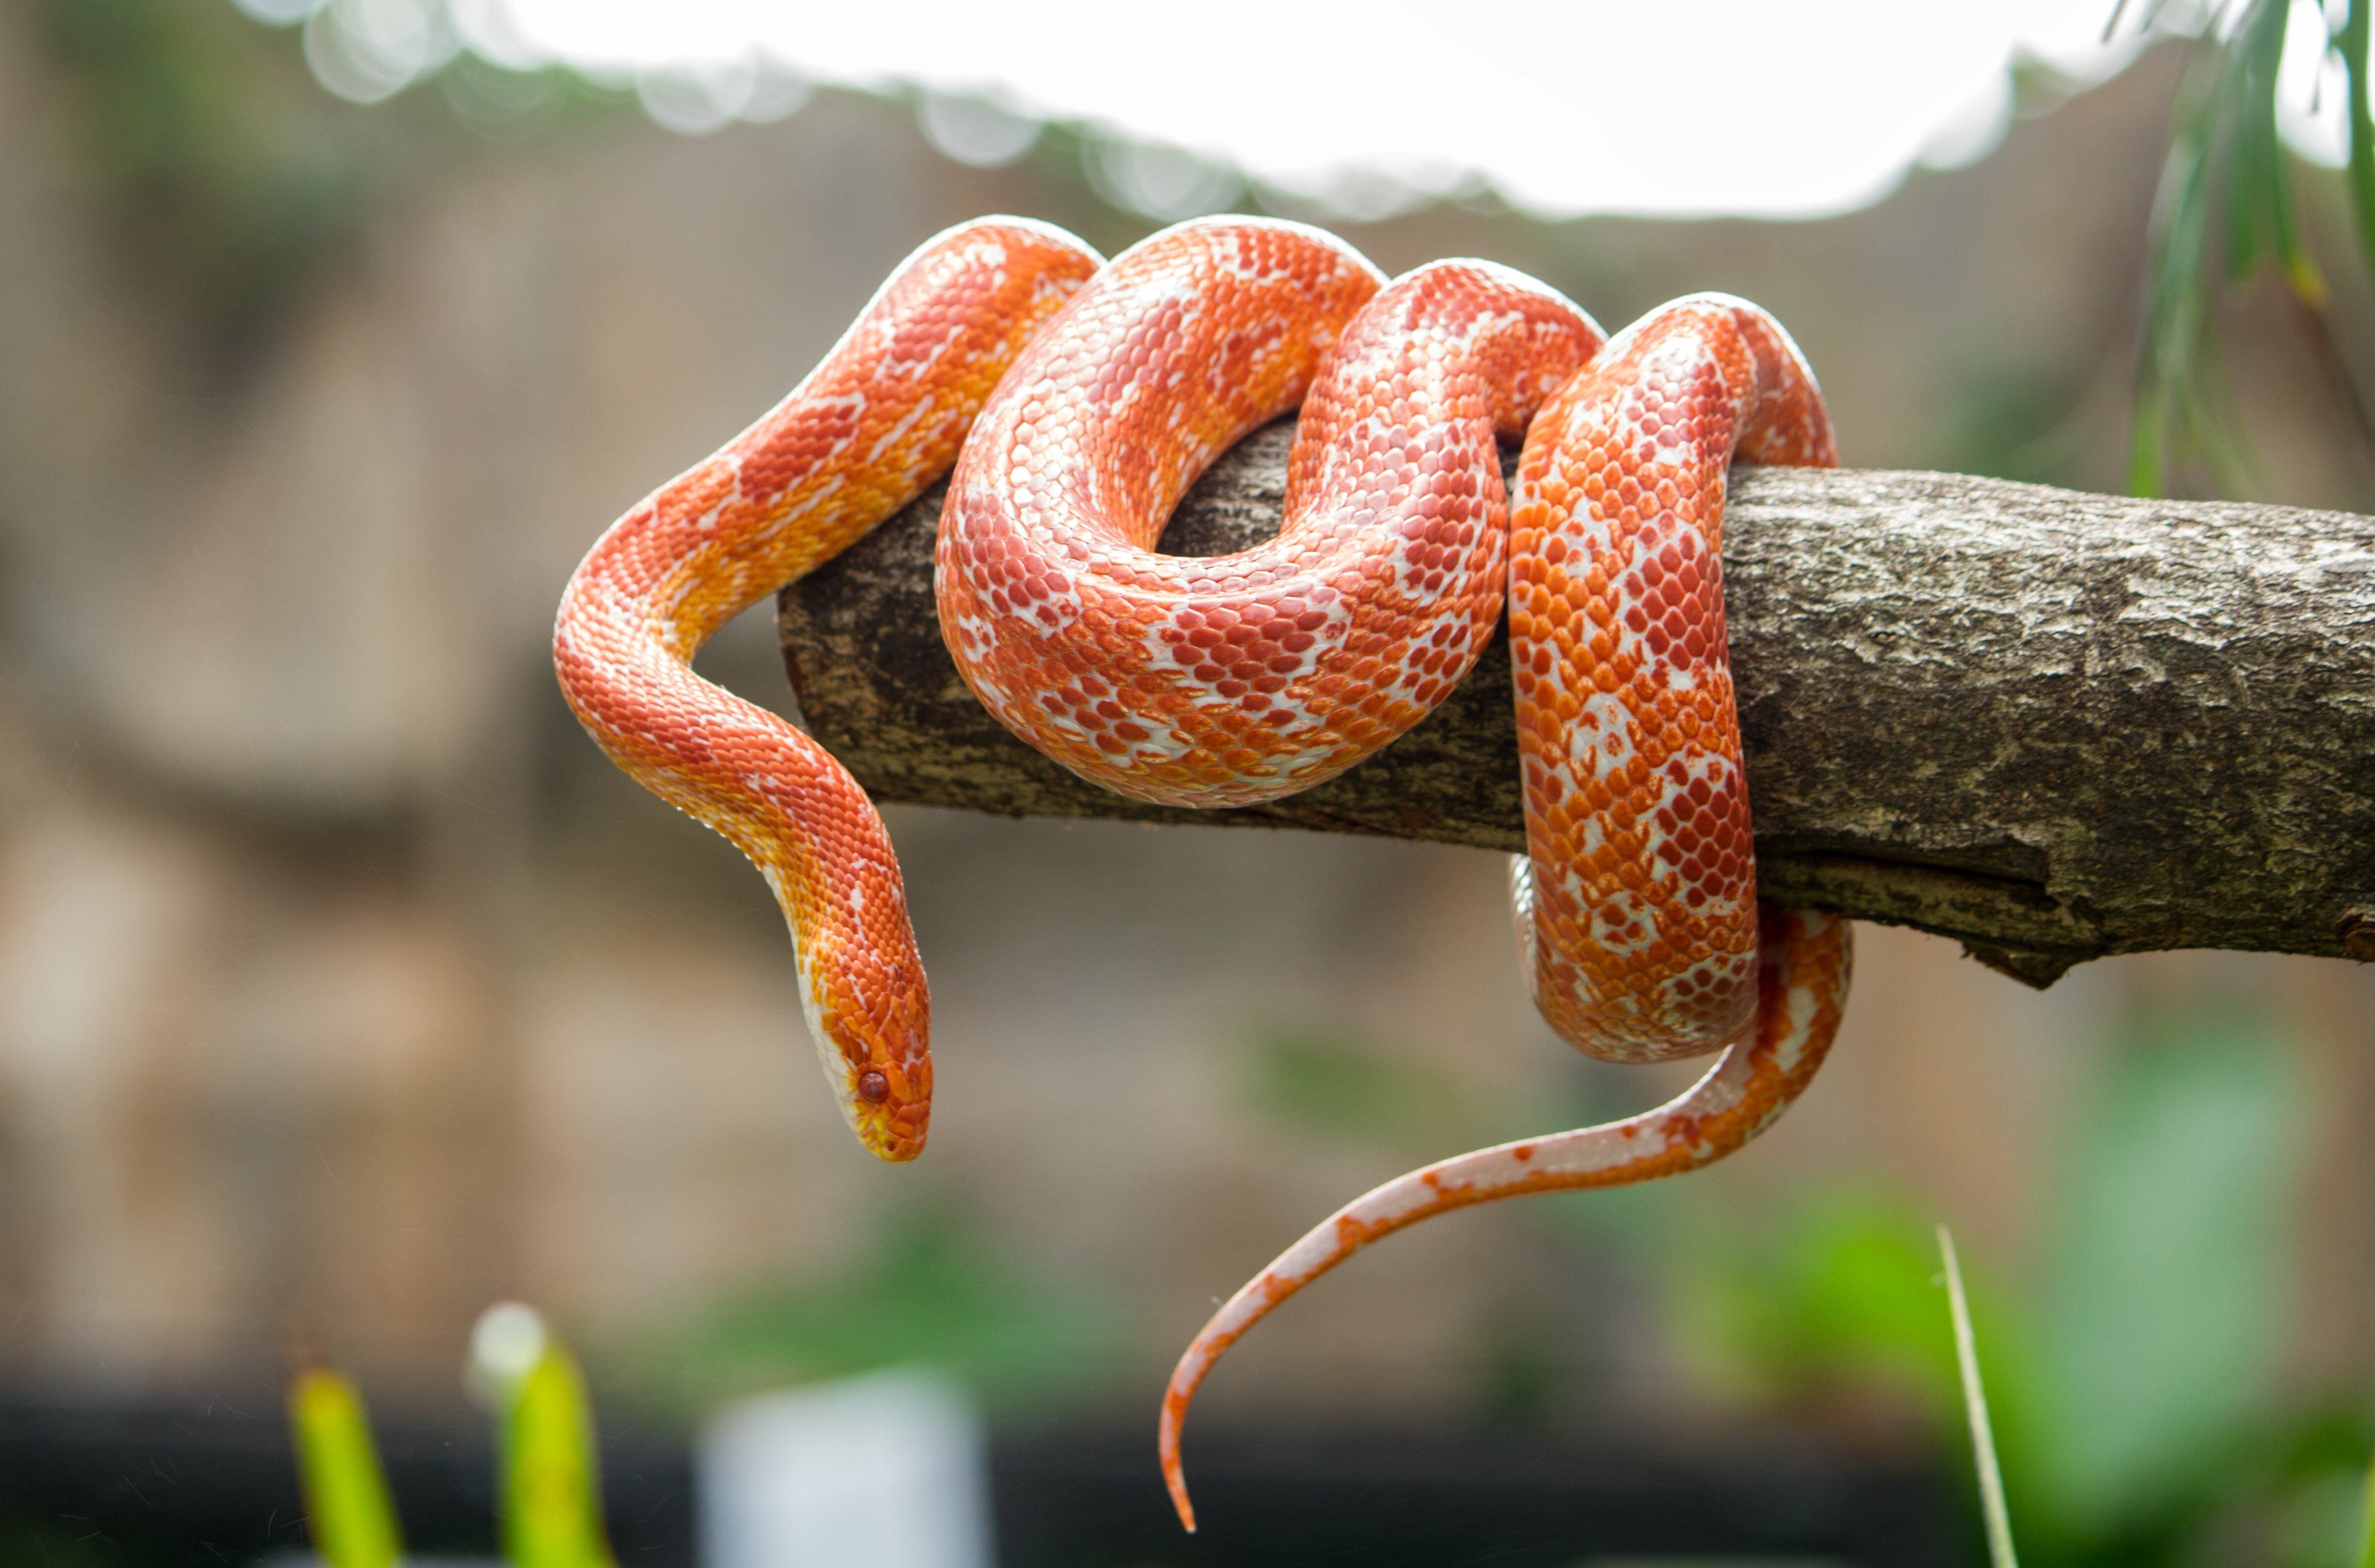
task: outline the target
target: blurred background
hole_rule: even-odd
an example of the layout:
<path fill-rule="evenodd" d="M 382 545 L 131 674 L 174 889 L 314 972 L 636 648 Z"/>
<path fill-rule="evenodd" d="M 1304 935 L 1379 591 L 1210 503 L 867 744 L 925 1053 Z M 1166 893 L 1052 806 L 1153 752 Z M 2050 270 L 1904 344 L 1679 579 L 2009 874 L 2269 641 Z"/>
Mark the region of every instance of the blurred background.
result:
<path fill-rule="evenodd" d="M 1613 327 L 1676 293 L 1722 288 L 1776 311 L 1821 374 L 1849 465 L 1956 470 L 2100 490 L 2123 488 L 2146 237 L 2188 50 L 2174 16 L 2077 60 L 2002 46 L 1886 163 L 1764 202 L 1753 178 L 1648 198 L 1404 161 L 1384 171 L 1125 122 L 1131 88 L 1081 65 L 1083 97 L 808 67 L 773 44 L 535 41 L 536 7 L 205 0 L 18 0 L 0 6 L 0 1558 L 40 1564 L 238 1562 L 304 1544 L 276 1423 L 291 1348 L 335 1358 L 372 1396 L 419 1545 L 486 1552 L 482 1430 L 459 1377 L 471 1321 L 495 1300 L 535 1302 L 581 1350 L 609 1439 L 612 1523 L 622 1562 L 691 1562 L 690 1437 L 736 1397 L 916 1362 L 943 1369 L 986 1415 L 1001 1562 L 1570 1562 L 1667 1556 L 1976 1562 L 1980 1550 L 1931 1228 L 1951 1223 L 1971 1273 L 2019 1532 L 2033 1562 L 2354 1562 L 2375 1366 L 2375 973 L 2338 961 L 2192 952 L 2098 961 L 2038 994 L 1920 934 L 1870 926 L 1833 1064 L 1784 1123 L 1719 1169 L 1658 1188 L 1506 1205 L 1436 1222 L 1363 1256 L 1253 1335 L 1207 1385 L 1189 1442 L 1208 1531 L 1177 1539 L 1152 1476 L 1152 1411 L 1174 1356 L 1217 1301 L 1337 1203 L 1428 1158 L 1650 1105 L 1691 1074 L 1584 1063 L 1535 1020 L 1512 953 L 1500 857 L 1439 846 L 889 810 L 935 992 L 940 1115 L 919 1165 L 882 1167 L 850 1139 L 815 1078 L 779 914 L 738 855 L 618 774 L 574 725 L 549 677 L 549 618 L 566 574 L 606 523 L 780 397 L 919 241 L 977 213 L 1044 217 L 1111 253 L 1176 216 L 1235 207 L 1326 222 L 1393 272 L 1441 255 L 1485 255 L 1547 279 Z M 2258 500 L 2375 509 L 2347 360 L 2270 278 L 2219 306 Z M 2369 321 L 2338 172 L 2309 155 L 2293 171 L 2305 232 L 2335 254 L 2334 320 Z M 762 702 L 788 703 L 766 606 L 713 643 L 703 671 Z M 1720 164 L 1776 180 L 1788 153 L 1737 140 Z M 2111 20 L 2109 4 L 2054 12 L 2082 44 Z"/>

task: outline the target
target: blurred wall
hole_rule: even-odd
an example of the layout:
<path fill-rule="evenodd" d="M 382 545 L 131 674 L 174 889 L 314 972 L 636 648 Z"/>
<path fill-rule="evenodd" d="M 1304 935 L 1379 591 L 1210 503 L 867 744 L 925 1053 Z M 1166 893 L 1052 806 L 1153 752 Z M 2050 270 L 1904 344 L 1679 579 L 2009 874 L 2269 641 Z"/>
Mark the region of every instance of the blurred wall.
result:
<path fill-rule="evenodd" d="M 1093 198 L 1058 143 L 1004 171 L 968 170 L 933 155 L 897 102 L 827 92 L 784 124 L 684 139 L 615 111 L 515 135 L 457 132 L 425 88 L 381 110 L 303 107 L 371 143 L 381 168 L 342 237 L 229 339 L 183 299 L 91 147 L 89 82 L 31 10 L 0 21 L 0 539 L 7 572 L 0 750 L 0 1292 L 10 1374 L 89 1392 L 244 1385 L 271 1376 L 292 1333 L 426 1400 L 447 1399 L 470 1315 L 516 1294 L 600 1342 L 656 1329 L 744 1282 L 843 1269 L 919 1201 L 962 1208 L 1000 1257 L 1102 1303 L 1119 1330 L 1117 1396 L 1138 1407 L 1211 1303 L 1332 1206 L 1405 1164 L 1403 1150 L 1308 1135 L 1249 1103 L 1247 1042 L 1277 1026 L 1336 1030 L 1454 1088 L 1476 1126 L 1523 1131 L 1581 1107 L 1647 1103 L 1677 1076 L 1581 1067 L 1533 1020 L 1510 950 L 1496 856 L 1348 840 L 892 814 L 935 988 L 942 1091 L 932 1152 L 915 1169 L 879 1167 L 840 1128 L 802 1040 L 790 956 L 764 887 L 729 849 L 612 772 L 559 703 L 545 653 L 560 584 L 606 521 L 749 421 L 814 361 L 894 261 L 936 229 L 986 210 L 1034 213 L 1117 249 L 1149 226 Z M 1851 464 L 1968 468 L 2108 489 L 2120 481 L 2136 274 L 2175 70 L 2158 55 L 2103 88 L 2025 120 L 1978 166 L 1918 175 L 1879 207 L 1821 224 L 1545 222 L 1449 206 L 1346 231 L 1388 268 L 1477 253 L 1542 275 L 1615 325 L 1672 293 L 1720 287 L 1775 308 L 1818 367 Z M 2013 1266 L 2029 1254 L 2088 1058 L 2132 996 L 2238 987 L 2279 1016 L 2318 1091 L 2304 1220 L 2318 1234 L 2294 1343 L 2302 1376 L 2365 1371 L 2375 1265 L 2365 1142 L 2375 984 L 2340 963 L 2184 955 L 2094 965 L 2040 996 L 1913 934 L 1871 929 L 1837 1057 L 1799 1112 L 1705 1184 L 1747 1212 L 1814 1183 L 1866 1175 L 1898 1183 Z M 1677 1399 L 1641 1296 L 1552 1249 L 1514 1207 L 1428 1227 L 1361 1261 L 1249 1341 L 1210 1396 L 1215 1410 L 1443 1412 L 1473 1404 L 1482 1360 L 1512 1322 L 1547 1324 L 1602 1404 Z M 2268 331 L 2239 368 L 2285 500 L 2365 504 L 2343 423 L 2284 333 Z M 784 700 L 763 608 L 721 636 L 703 667 L 761 701 Z M 260 94 L 306 93 L 287 35 L 233 41 Z"/>

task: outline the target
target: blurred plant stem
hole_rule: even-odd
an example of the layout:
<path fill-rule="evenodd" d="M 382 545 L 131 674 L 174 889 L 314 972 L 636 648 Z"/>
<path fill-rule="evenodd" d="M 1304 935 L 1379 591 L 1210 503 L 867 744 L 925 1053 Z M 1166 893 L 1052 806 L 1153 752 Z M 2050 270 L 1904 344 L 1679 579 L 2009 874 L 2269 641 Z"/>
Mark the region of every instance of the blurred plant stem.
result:
<path fill-rule="evenodd" d="M 386 1482 L 360 1394 L 344 1376 L 324 1368 L 311 1368 L 300 1373 L 289 1386 L 288 1404 L 310 1526 L 316 1550 L 330 1568 L 394 1568 L 402 1556 L 401 1541 Z"/>
<path fill-rule="evenodd" d="M 553 1342 L 518 1383 L 502 1418 L 502 1491 L 505 1549 L 514 1568 L 616 1568 L 603 1527 L 592 1417 L 581 1372 L 567 1350 Z"/>
<path fill-rule="evenodd" d="M 483 1314 L 473 1335 L 467 1380 L 499 1421 L 498 1491 L 504 1551 L 512 1568 L 617 1568 L 603 1525 L 593 1414 L 576 1360 L 528 1307 L 505 1303 Z M 347 1378 L 326 1368 L 308 1367 L 293 1377 L 289 1393 L 289 1418 L 314 1545 L 329 1568 L 397 1568 L 404 1553 L 387 1482 L 360 1395 Z"/>
<path fill-rule="evenodd" d="M 520 1303 L 502 1303 L 483 1312 L 473 1330 L 465 1383 L 496 1418 L 499 1433 L 498 1475 L 504 1549 L 513 1568 L 615 1568 L 603 1524 L 593 1417 L 581 1370 L 573 1354 L 549 1331 L 540 1315 Z"/>
<path fill-rule="evenodd" d="M 1942 1222 L 1936 1232 L 1944 1274 L 1963 1398 L 1971 1437 L 1974 1462 L 1992 1568 L 2017 1568 L 2003 1479 L 1991 1424 L 1969 1309 L 1950 1229 Z"/>
<path fill-rule="evenodd" d="M 2359 1549 L 2356 1560 L 2356 1568 L 2375 1568 L 2375 1461 L 2370 1461 L 2368 1470 L 2361 1513 Z"/>

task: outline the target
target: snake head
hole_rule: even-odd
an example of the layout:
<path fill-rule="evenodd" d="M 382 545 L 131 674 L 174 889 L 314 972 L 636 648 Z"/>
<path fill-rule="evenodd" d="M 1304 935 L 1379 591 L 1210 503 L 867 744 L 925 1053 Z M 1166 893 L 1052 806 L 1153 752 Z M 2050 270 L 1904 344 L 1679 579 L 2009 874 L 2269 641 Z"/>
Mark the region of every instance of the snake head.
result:
<path fill-rule="evenodd" d="M 928 1052 L 904 1064 L 892 1059 L 872 1060 L 857 1066 L 844 1059 L 840 1098 L 845 1116 L 863 1145 L 886 1161 L 902 1162 L 916 1158 L 925 1146 L 929 1117 L 932 1072 Z"/>
<path fill-rule="evenodd" d="M 912 1050 L 892 1047 L 868 1029 L 838 1029 L 809 1013 L 809 1032 L 817 1040 L 817 1053 L 824 1061 L 824 1081 L 832 1084 L 843 1115 L 860 1142 L 883 1160 L 898 1164 L 924 1153 L 924 1137 L 931 1126 L 931 1053 L 920 1033 L 912 1037 Z"/>
<path fill-rule="evenodd" d="M 834 993 L 860 988 L 847 984 L 854 977 L 845 973 L 821 987 L 804 984 L 809 1024 L 828 1081 L 853 1132 L 866 1148 L 887 1162 L 904 1162 L 922 1153 L 928 1135 L 933 1076 L 928 1049 L 928 999 L 919 989 L 911 1005 L 879 1010 L 846 1006 L 856 998 Z"/>
<path fill-rule="evenodd" d="M 808 918 L 792 920 L 804 1014 L 829 1084 L 853 1132 L 868 1149 L 886 1161 L 904 1162 L 921 1154 L 927 1139 L 933 1081 L 929 994 L 905 905 L 904 891 L 884 837 L 881 853 L 849 855 L 809 890 Z M 879 833 L 880 826 L 868 808 L 862 819 Z"/>

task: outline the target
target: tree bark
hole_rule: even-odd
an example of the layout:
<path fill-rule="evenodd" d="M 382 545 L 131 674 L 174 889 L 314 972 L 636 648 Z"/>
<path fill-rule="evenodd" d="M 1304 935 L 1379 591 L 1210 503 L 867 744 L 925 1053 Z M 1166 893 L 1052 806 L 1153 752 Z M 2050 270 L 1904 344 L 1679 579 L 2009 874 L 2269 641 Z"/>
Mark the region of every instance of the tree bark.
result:
<path fill-rule="evenodd" d="M 1937 473 L 1736 469 L 1723 547 L 1731 640 L 1765 898 L 1954 936 L 1983 961 L 2042 986 L 2082 960 L 2121 952 L 2200 946 L 2375 958 L 2375 519 L 2269 506 L 2132 500 Z M 970 695 L 943 647 L 931 595 L 932 546 L 942 491 L 936 488 L 842 557 L 784 593 L 778 613 L 786 665 L 808 725 L 877 798 L 997 812 L 1344 831 L 1518 851 L 1524 841 L 1505 631 L 1446 704 L 1388 749 L 1331 783 L 1267 807 L 1201 812 L 1141 806 L 1076 778 L 1010 734 Z M 1243 548 L 1275 531 L 1293 426 L 1285 421 L 1252 436 L 1210 471 L 1172 519 L 1163 548 L 1199 556 Z"/>

